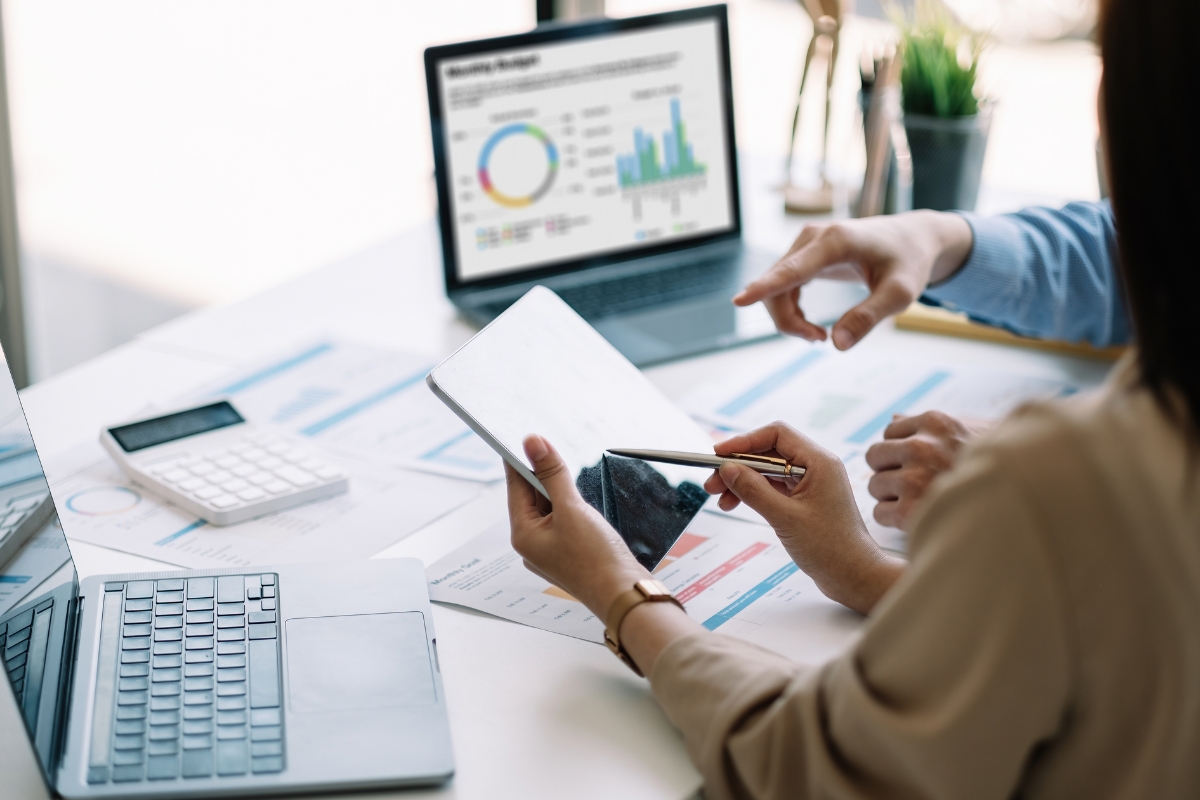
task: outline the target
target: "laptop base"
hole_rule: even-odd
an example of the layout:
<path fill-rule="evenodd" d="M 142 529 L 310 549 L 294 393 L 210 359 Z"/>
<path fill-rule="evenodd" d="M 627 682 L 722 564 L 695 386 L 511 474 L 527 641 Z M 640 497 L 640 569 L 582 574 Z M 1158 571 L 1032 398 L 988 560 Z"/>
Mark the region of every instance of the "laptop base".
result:
<path fill-rule="evenodd" d="M 450 297 L 468 321 L 483 327 L 535 285 L 541 284 L 555 291 L 636 366 L 644 367 L 778 336 L 767 311 L 759 304 L 744 309 L 732 305 L 732 297 L 748 282 L 764 272 L 776 260 L 771 254 L 739 246 L 702 248 L 667 261 L 645 259 L 574 274 L 551 277 L 537 283 L 523 283 L 484 292 L 460 292 Z"/>

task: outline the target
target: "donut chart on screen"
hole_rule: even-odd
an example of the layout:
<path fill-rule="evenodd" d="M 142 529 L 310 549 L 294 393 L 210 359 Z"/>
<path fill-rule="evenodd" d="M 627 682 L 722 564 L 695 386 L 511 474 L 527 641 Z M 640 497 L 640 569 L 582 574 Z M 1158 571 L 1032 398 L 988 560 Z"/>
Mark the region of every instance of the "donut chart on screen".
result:
<path fill-rule="evenodd" d="M 478 165 L 478 180 L 483 192 L 497 204 L 511 208 L 518 208 L 530 205 L 545 195 L 550 189 L 557 174 L 559 162 L 557 148 L 545 132 L 536 126 L 525 123 L 514 123 L 501 128 L 494 132 L 485 143 L 480 153 Z M 488 167 L 493 150 L 501 141 L 512 136 L 529 136 L 539 141 L 545 150 L 547 160 L 546 175 L 538 187 L 528 194 L 521 196 L 506 195 L 498 190 L 491 181 Z"/>

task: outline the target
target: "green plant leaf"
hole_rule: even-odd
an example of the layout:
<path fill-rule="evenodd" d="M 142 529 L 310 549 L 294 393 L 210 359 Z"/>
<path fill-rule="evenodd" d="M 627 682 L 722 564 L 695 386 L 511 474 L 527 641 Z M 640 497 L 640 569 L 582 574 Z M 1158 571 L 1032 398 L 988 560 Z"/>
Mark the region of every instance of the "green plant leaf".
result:
<path fill-rule="evenodd" d="M 981 45 L 980 38 L 956 21 L 940 0 L 916 0 L 914 16 L 910 19 L 892 6 L 891 15 L 901 31 L 904 63 L 901 75 L 901 96 L 905 112 L 944 118 L 970 116 L 979 112 L 979 102 L 975 92 L 978 61 Z M 960 52 L 965 53 L 967 57 L 960 59 Z"/>

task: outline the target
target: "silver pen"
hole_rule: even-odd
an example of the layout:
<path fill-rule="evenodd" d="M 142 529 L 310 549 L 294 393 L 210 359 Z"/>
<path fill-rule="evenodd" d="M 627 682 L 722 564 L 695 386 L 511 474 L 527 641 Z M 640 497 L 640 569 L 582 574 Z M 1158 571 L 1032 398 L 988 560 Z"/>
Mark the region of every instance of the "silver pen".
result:
<path fill-rule="evenodd" d="M 806 472 L 806 468 L 793 465 L 785 459 L 761 455 L 736 453 L 725 456 L 677 451 L 626 449 L 608 449 L 609 454 L 648 461 L 688 466 L 705 467 L 716 469 L 726 463 L 734 463 L 743 465 L 765 475 L 776 477 L 802 478 Z"/>

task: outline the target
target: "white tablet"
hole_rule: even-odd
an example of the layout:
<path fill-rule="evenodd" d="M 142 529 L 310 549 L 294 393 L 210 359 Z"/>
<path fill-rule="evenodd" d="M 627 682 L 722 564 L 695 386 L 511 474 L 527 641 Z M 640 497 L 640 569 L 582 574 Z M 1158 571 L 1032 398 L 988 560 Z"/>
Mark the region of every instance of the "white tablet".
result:
<path fill-rule="evenodd" d="M 551 290 L 537 286 L 432 371 L 426 380 L 433 392 L 536 488 L 546 494 L 525 460 L 521 442 L 533 432 L 547 438 L 564 458 L 585 498 L 604 513 L 645 567 L 654 568 L 707 499 L 700 486 L 710 470 L 605 457 L 606 449 L 623 447 L 711 452 L 713 442 L 691 418 L 665 397 L 644 375 Z"/>

